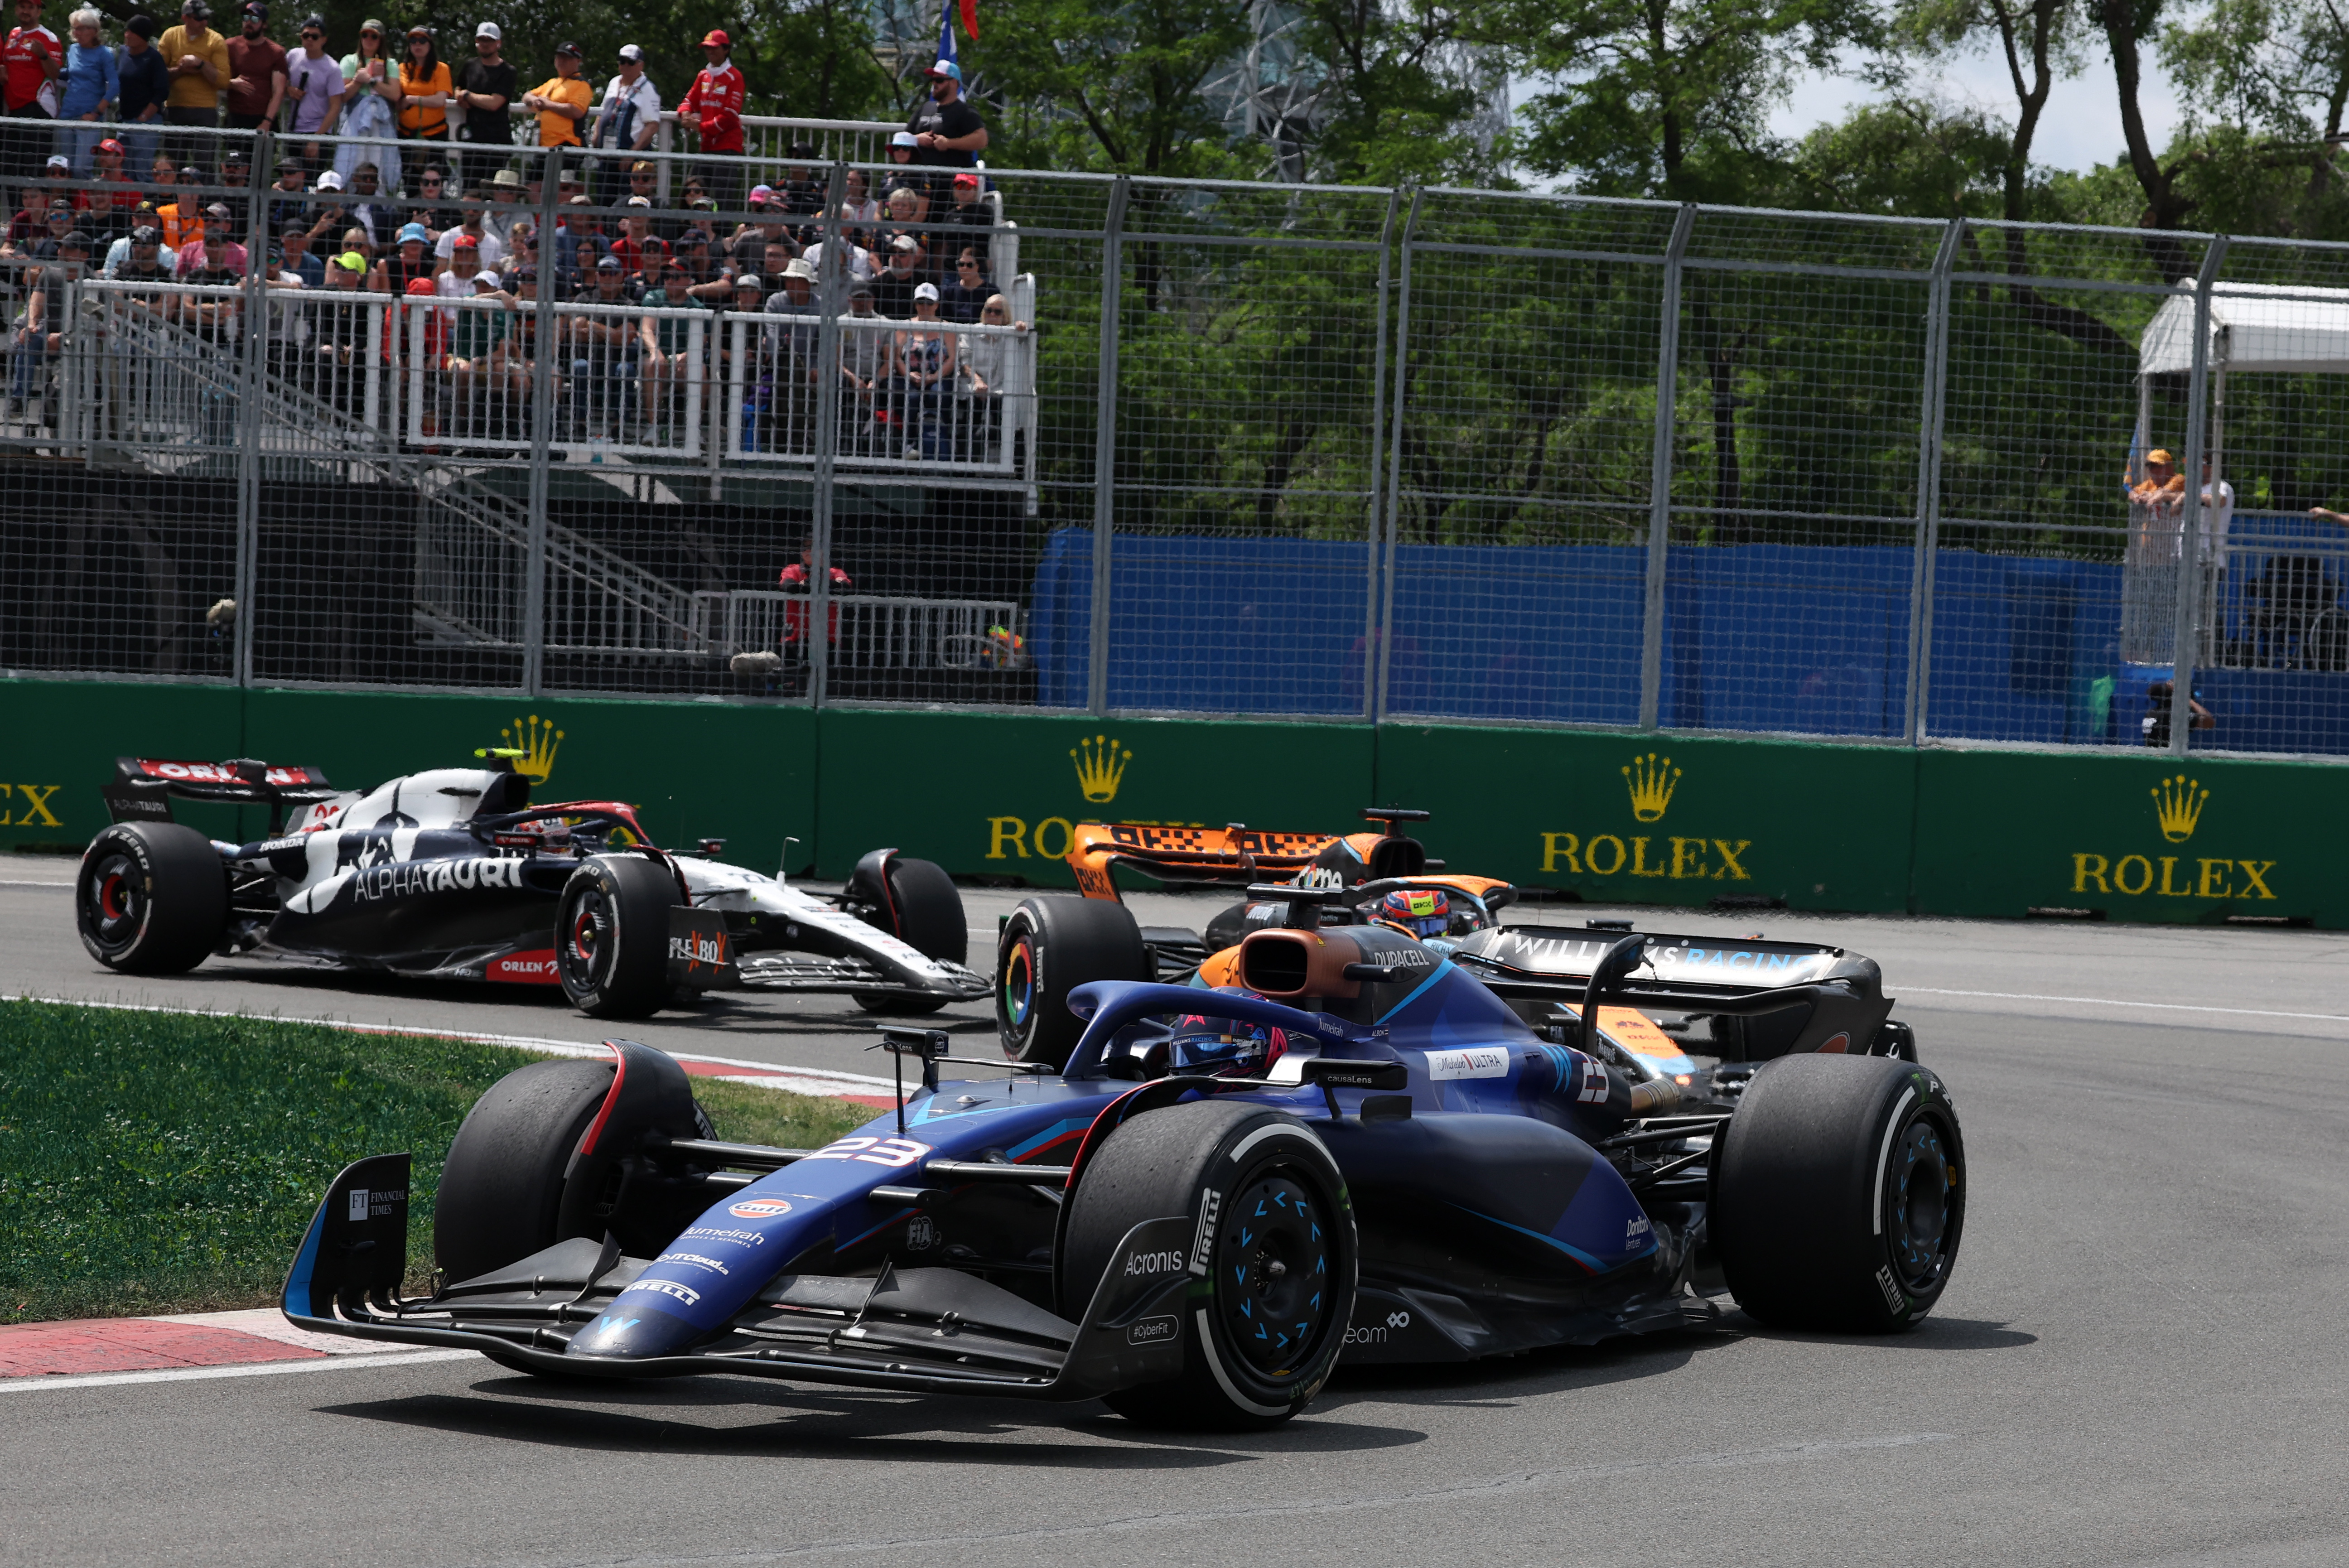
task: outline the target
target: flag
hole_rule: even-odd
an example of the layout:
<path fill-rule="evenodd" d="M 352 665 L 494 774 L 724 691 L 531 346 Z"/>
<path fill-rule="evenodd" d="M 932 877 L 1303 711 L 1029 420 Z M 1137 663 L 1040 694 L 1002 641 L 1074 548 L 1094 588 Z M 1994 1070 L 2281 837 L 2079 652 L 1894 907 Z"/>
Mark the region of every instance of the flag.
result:
<path fill-rule="evenodd" d="M 953 24 L 957 0 L 947 0 L 942 10 L 939 58 L 958 63 Z M 977 19 L 977 0 L 959 0 L 963 35 L 975 40 L 978 37 Z"/>

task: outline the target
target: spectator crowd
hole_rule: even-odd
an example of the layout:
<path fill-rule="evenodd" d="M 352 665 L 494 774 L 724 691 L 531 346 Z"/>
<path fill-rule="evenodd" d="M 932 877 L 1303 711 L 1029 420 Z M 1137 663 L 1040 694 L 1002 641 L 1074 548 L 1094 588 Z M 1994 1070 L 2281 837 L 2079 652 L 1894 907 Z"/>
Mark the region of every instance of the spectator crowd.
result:
<path fill-rule="evenodd" d="M 830 171 L 804 143 L 771 166 L 744 154 L 745 80 L 722 29 L 700 40 L 706 63 L 673 106 L 691 152 L 667 166 L 651 151 L 667 109 L 636 45 L 623 46 L 598 92 L 577 44 L 561 43 L 541 75 L 506 58 L 501 26 L 480 22 L 461 59 L 420 25 L 395 36 L 370 18 L 339 56 L 322 16 L 305 16 L 291 48 L 270 38 L 267 4 L 243 4 L 233 36 L 214 27 L 208 0 L 183 0 L 174 26 L 135 14 L 110 44 L 102 13 L 72 11 L 65 42 L 43 25 L 44 0 L 15 0 L 17 25 L 6 35 L 0 178 L 21 195 L 0 250 L 16 311 L 7 414 L 39 398 L 52 424 L 57 399 L 42 395 L 67 338 L 67 296 L 77 276 L 158 285 L 109 298 L 221 348 L 244 341 L 248 272 L 259 272 L 268 369 L 349 413 L 365 367 L 423 362 L 440 372 L 426 431 L 437 441 L 527 439 L 529 391 L 544 357 L 552 355 L 561 441 L 675 441 L 690 383 L 740 389 L 745 450 L 805 450 L 820 384 L 818 292 L 834 300 L 842 437 L 892 457 L 970 460 L 1002 441 L 1001 397 L 1024 335 L 996 274 L 1001 208 L 978 159 L 988 139 L 952 60 L 940 59 L 877 179 L 850 169 L 834 201 Z M 270 167 L 255 173 L 254 138 L 218 133 L 268 129 Z M 371 314 L 353 294 L 434 303 Z M 564 304 L 539 343 L 539 299 Z"/>

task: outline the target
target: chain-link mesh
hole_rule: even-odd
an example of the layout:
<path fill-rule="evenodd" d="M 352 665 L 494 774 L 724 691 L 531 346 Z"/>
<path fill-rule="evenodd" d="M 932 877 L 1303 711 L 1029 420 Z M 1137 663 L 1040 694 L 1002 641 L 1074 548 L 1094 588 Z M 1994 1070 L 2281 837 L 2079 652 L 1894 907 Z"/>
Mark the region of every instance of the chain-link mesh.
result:
<path fill-rule="evenodd" d="M 81 170 L 16 182 L 0 289 L 11 325 L 0 452 L 8 475 L 0 625 L 12 669 L 173 679 L 812 701 L 1524 722 L 1929 740 L 2349 753 L 2349 247 L 2138 231 L 1898 221 L 1452 190 L 1402 192 L 931 169 L 872 162 L 878 125 L 774 126 L 748 160 L 160 130 L 95 147 Z"/>

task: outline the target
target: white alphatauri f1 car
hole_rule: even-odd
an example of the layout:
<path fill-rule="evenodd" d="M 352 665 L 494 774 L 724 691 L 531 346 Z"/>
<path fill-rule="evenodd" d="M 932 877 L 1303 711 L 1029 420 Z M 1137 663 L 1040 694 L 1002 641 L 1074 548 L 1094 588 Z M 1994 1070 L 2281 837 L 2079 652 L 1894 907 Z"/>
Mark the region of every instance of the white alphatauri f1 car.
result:
<path fill-rule="evenodd" d="M 965 967 L 968 934 L 959 894 L 940 867 L 881 848 L 864 857 L 843 893 L 824 897 L 717 858 L 724 841 L 705 839 L 693 852 L 656 847 L 629 805 L 605 800 L 531 805 L 528 781 L 492 753 L 488 767 L 434 770 L 398 777 L 366 792 L 335 790 L 316 767 L 123 758 L 106 794 L 114 820 L 86 850 L 76 886 L 76 919 L 87 949 L 105 966 L 129 973 L 182 972 L 212 955 L 251 951 L 400 975 L 560 985 L 579 1008 L 599 1017 L 644 1017 L 685 991 L 742 985 L 849 995 L 875 1012 L 916 1013 L 988 994 L 988 982 Z M 172 819 L 172 798 L 265 805 L 273 812 L 273 836 L 239 846 L 214 840 Z"/>

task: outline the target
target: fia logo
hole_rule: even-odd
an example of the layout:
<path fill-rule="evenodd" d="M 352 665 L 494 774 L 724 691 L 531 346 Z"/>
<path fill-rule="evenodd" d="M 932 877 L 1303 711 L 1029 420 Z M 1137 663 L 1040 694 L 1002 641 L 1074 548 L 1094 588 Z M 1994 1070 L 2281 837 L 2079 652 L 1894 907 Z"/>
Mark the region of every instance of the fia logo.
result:
<path fill-rule="evenodd" d="M 501 754 L 508 755 L 515 771 L 534 784 L 544 784 L 552 772 L 559 746 L 565 733 L 533 714 L 525 719 L 516 717 L 512 725 L 501 730 Z"/>
<path fill-rule="evenodd" d="M 905 1232 L 905 1245 L 912 1251 L 926 1251 L 936 1244 L 938 1238 L 938 1227 L 928 1215 L 917 1214 L 908 1220 Z"/>
<path fill-rule="evenodd" d="M 1079 784 L 1086 801 L 1104 804 L 1114 800 L 1125 771 L 1133 757 L 1131 750 L 1121 750 L 1120 742 L 1099 734 L 1069 753 L 1074 763 Z"/>

